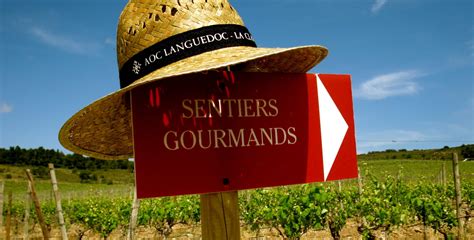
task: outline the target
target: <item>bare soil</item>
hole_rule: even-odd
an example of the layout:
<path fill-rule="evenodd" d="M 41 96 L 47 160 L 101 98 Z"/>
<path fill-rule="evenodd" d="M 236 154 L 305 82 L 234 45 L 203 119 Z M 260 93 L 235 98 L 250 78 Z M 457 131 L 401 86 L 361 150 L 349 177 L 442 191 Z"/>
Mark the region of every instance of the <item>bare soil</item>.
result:
<path fill-rule="evenodd" d="M 397 239 L 424 240 L 424 231 L 422 225 L 414 225 L 412 226 L 407 226 L 396 229 L 390 233 L 386 233 L 379 231 L 376 234 L 378 239 Z M 200 225 L 193 226 L 187 225 L 176 225 L 173 229 L 173 233 L 166 239 L 181 240 L 197 240 L 201 239 L 201 232 Z M 282 239 L 275 230 L 267 229 L 263 229 L 257 237 L 255 233 L 250 231 L 244 226 L 241 227 L 241 235 L 242 239 L 255 240 L 265 240 Z M 78 225 L 71 225 L 68 230 L 68 235 L 69 239 L 102 239 L 99 234 L 90 230 L 86 230 Z M 351 219 L 346 225 L 341 234 L 342 239 L 361 239 L 360 235 L 357 231 L 357 223 Z M 155 229 L 148 227 L 139 227 L 136 232 L 137 239 L 165 239 L 157 233 Z M 305 234 L 301 239 L 332 239 L 329 230 L 323 230 L 319 231 L 311 231 Z M 107 239 L 126 239 L 127 229 L 115 229 Z M 468 240 L 474 240 L 474 221 L 471 219 L 466 225 L 466 236 Z M 31 240 L 42 239 L 41 228 L 37 225 L 30 231 L 29 236 Z M 23 239 L 22 228 L 19 223 L 12 230 L 12 239 Z M 427 234 L 428 239 L 433 240 L 444 239 L 440 233 L 435 233 L 432 229 L 428 229 Z M 58 226 L 50 231 L 53 240 L 61 240 L 61 236 Z M 5 228 L 3 227 L 1 231 L 2 234 L 0 239 L 5 239 Z M 453 229 L 453 233 L 457 233 L 457 229 Z"/>

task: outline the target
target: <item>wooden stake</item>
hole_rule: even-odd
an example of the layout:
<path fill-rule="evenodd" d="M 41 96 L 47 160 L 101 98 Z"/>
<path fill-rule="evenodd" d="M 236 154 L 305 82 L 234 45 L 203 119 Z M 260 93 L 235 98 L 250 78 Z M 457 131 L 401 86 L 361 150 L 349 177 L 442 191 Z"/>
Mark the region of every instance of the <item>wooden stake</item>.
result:
<path fill-rule="evenodd" d="M 340 197 L 342 190 L 342 181 L 340 180 L 336 182 L 338 182 L 338 193 L 337 193 Z M 344 209 L 344 206 L 343 201 L 340 201 L 340 203 L 341 211 L 345 210 Z"/>
<path fill-rule="evenodd" d="M 31 192 L 31 184 L 28 180 L 28 187 L 26 196 L 25 201 L 25 207 L 24 226 L 24 230 L 23 228 L 24 234 L 24 239 L 27 240 L 29 239 L 29 220 L 30 210 Z"/>
<path fill-rule="evenodd" d="M 135 231 L 137 223 L 138 211 L 139 213 L 140 200 L 138 199 L 137 198 L 136 188 L 135 188 L 133 197 L 132 210 L 131 214 L 130 223 L 128 231 L 128 237 L 127 239 L 131 240 L 135 239 Z"/>
<path fill-rule="evenodd" d="M 201 195 L 201 217 L 202 239 L 205 240 L 240 240 L 240 229 L 238 199 L 238 191 L 233 191 L 231 192 L 217 193 L 205 194 Z"/>
<path fill-rule="evenodd" d="M 441 169 L 438 174 L 436 178 L 437 178 L 437 183 L 442 184 L 442 176 L 443 172 L 442 174 L 442 169 Z"/>
<path fill-rule="evenodd" d="M 45 239 L 49 239 L 50 235 L 44 219 L 44 217 L 42 213 L 40 203 L 36 193 L 34 181 L 33 177 L 31 173 L 30 169 L 26 169 L 25 171 L 28 179 L 31 185 L 31 197 L 35 206 L 35 210 L 37 215 L 40 226 L 42 230 L 43 238 Z"/>
<path fill-rule="evenodd" d="M 54 198 L 56 203 L 56 209 L 57 211 L 62 238 L 64 240 L 68 240 L 67 231 L 64 219 L 62 207 L 61 202 L 61 198 L 55 173 L 54 164 L 50 163 L 49 162 L 48 166 L 50 170 L 51 180 L 52 185 L 53 189 Z"/>
<path fill-rule="evenodd" d="M 456 206 L 456 210 L 459 227 L 458 225 L 458 239 L 465 239 L 463 238 L 464 228 L 461 213 L 461 184 L 459 170 L 458 156 L 457 153 L 453 153 L 453 172 L 455 188 Z"/>
<path fill-rule="evenodd" d="M 360 168 L 358 166 L 358 187 L 359 195 L 362 195 L 363 190 L 363 186 L 362 179 L 360 172 Z"/>
<path fill-rule="evenodd" d="M 443 162 L 442 169 L 442 182 L 444 183 L 442 183 L 445 188 L 447 185 L 447 181 L 446 170 L 446 166 L 445 162 Z"/>
<path fill-rule="evenodd" d="M 9 191 L 8 196 L 8 204 L 7 208 L 6 223 L 6 240 L 10 240 L 11 222 L 11 218 L 12 200 L 12 193 L 13 192 Z"/>
<path fill-rule="evenodd" d="M 0 183 L 0 227 L 3 226 L 3 210 L 4 196 L 3 191 L 4 193 L 4 183 L 2 180 Z"/>

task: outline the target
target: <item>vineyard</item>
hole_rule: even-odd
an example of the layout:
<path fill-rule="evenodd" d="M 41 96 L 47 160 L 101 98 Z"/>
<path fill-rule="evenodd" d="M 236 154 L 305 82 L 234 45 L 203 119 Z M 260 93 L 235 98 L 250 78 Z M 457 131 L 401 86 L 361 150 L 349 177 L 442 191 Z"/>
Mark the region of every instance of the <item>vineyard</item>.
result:
<path fill-rule="evenodd" d="M 380 180 L 374 177 L 368 177 L 361 190 L 350 181 L 340 186 L 333 184 L 315 184 L 267 189 L 262 189 L 240 192 L 241 225 L 255 237 L 267 235 L 271 233 L 282 238 L 298 239 L 310 231 L 329 231 L 333 239 L 340 239 L 342 230 L 350 220 L 357 225 L 357 233 L 365 239 L 373 239 L 381 234 L 386 237 L 390 237 L 391 232 L 401 227 L 419 225 L 427 232 L 436 231 L 447 239 L 452 238 L 457 222 L 453 204 L 454 192 L 453 187 L 427 183 L 412 185 L 392 177 Z M 74 227 L 70 234 L 79 238 L 94 233 L 103 238 L 110 237 L 113 231 L 115 237 L 120 236 L 125 238 L 130 218 L 132 198 L 128 197 L 109 198 L 103 197 L 91 197 L 85 199 L 63 201 L 63 210 L 68 228 Z M 165 238 L 173 235 L 176 225 L 189 227 L 193 229 L 199 229 L 200 216 L 198 196 L 182 196 L 145 200 L 141 200 L 138 217 L 138 225 L 153 232 L 152 236 Z M 25 204 L 21 202 L 14 202 L 11 211 L 14 235 L 22 237 L 25 212 Z M 470 182 L 462 187 L 465 224 L 471 222 L 472 210 L 472 200 L 474 196 L 474 186 Z M 44 202 L 41 207 L 49 228 L 57 228 L 58 224 L 54 202 Z M 32 208 L 29 213 L 31 223 L 38 221 Z M 195 232 L 194 235 L 182 235 L 198 237 Z M 29 226 L 34 229 L 35 224 Z"/>
<path fill-rule="evenodd" d="M 348 239 L 453 239 L 459 230 L 456 208 L 452 164 L 444 160 L 423 160 L 401 159 L 401 155 L 414 154 L 406 151 L 394 153 L 390 151 L 380 160 L 359 160 L 361 179 L 262 189 L 239 191 L 240 222 L 243 239 Z M 132 212 L 133 183 L 133 172 L 128 169 L 110 169 L 82 170 L 58 168 L 57 173 L 62 202 L 62 209 L 69 239 L 126 239 Z M 141 200 L 137 218 L 136 236 L 149 239 L 201 239 L 199 195 Z M 28 234 L 30 238 L 41 239 L 41 230 L 34 206 L 27 194 L 28 187 L 24 173 L 25 166 L 0 165 L 0 172 L 4 177 L 2 228 L 0 234 L 4 234 L 8 220 L 12 238 L 23 238 Z M 32 171 L 37 180 L 36 187 L 47 228 L 56 239 L 60 239 L 60 227 L 48 172 Z M 461 215 L 465 234 L 470 240 L 474 235 L 474 228 L 472 200 L 474 196 L 474 162 L 460 162 L 462 209 Z M 11 192 L 12 197 L 11 208 L 8 199 Z M 440 152 L 433 152 L 440 156 Z"/>

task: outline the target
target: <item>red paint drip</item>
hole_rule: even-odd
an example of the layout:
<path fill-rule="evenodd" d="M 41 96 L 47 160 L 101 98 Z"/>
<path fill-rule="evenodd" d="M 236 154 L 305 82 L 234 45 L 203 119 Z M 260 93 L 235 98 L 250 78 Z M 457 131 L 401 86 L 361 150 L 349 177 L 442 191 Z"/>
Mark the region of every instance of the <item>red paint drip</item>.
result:
<path fill-rule="evenodd" d="M 149 94 L 149 102 L 151 107 L 152 107 L 156 106 L 153 104 L 155 103 L 154 100 L 154 96 L 153 91 L 154 90 L 150 89 Z"/>
<path fill-rule="evenodd" d="M 226 80 L 229 80 L 229 77 L 227 71 L 222 71 L 223 75 Z"/>
<path fill-rule="evenodd" d="M 213 125 L 213 118 L 212 117 L 208 117 L 208 123 L 211 128 Z"/>
<path fill-rule="evenodd" d="M 163 117 L 162 122 L 163 120 L 163 124 L 165 127 L 169 127 L 170 123 L 170 121 L 166 113 L 163 113 Z"/>
<path fill-rule="evenodd" d="M 235 76 L 233 72 L 231 70 L 229 73 L 232 85 L 233 84 L 235 83 Z"/>
<path fill-rule="evenodd" d="M 159 101 L 161 100 L 160 97 L 160 93 L 159 88 L 155 88 L 155 94 L 156 92 L 155 100 L 156 106 L 159 107 L 161 102 Z"/>

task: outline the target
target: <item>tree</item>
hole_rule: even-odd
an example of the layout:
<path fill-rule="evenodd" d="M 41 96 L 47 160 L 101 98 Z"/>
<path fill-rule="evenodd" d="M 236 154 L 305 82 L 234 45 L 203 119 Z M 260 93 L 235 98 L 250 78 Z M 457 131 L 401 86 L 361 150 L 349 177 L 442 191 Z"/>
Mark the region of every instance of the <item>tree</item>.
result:
<path fill-rule="evenodd" d="M 53 163 L 56 168 L 64 168 L 85 170 L 104 169 L 133 169 L 133 163 L 127 160 L 109 161 L 99 160 L 87 157 L 77 154 L 65 154 L 57 150 L 46 149 L 42 147 L 34 149 L 23 149 L 18 146 L 7 149 L 0 148 L 0 164 L 11 164 L 23 166 L 39 166 L 43 167 L 48 165 L 48 163 Z"/>
<path fill-rule="evenodd" d="M 465 158 L 474 158 L 474 145 L 470 144 L 472 145 L 466 145 L 462 146 L 461 151 L 461 155 Z"/>

